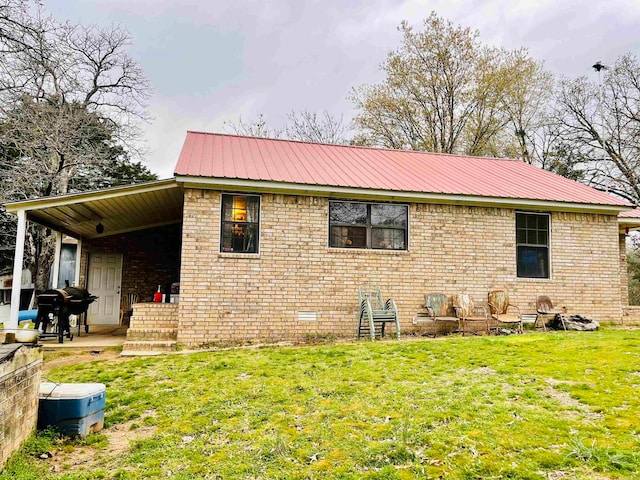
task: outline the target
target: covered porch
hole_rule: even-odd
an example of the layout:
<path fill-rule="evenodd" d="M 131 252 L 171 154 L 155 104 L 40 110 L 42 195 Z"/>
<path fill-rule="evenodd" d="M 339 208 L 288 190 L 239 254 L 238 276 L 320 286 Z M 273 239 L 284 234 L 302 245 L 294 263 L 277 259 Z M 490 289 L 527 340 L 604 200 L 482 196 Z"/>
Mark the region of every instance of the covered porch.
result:
<path fill-rule="evenodd" d="M 135 325 L 135 318 L 140 323 L 140 313 L 169 315 L 177 329 L 177 303 L 177 294 L 171 299 L 171 286 L 179 284 L 180 274 L 183 198 L 183 189 L 175 180 L 170 179 L 83 193 L 44 198 L 7 204 L 6 210 L 18 216 L 18 230 L 14 263 L 14 274 L 18 279 L 22 269 L 27 222 L 32 222 L 51 229 L 56 235 L 56 247 L 52 269 L 53 288 L 64 286 L 64 282 L 88 289 L 90 293 L 100 298 L 89 307 L 86 315 L 87 331 L 80 329 L 81 338 L 92 337 L 92 329 L 103 334 L 112 330 L 114 336 L 121 336 L 124 328 Z M 12 290 L 9 320 L 5 327 L 11 329 L 18 327 L 20 288 Z M 71 253 L 73 268 L 61 267 L 61 252 L 66 251 L 62 241 L 63 235 L 75 239 Z M 165 295 L 164 300 L 168 303 L 155 303 L 151 312 L 143 306 L 152 303 L 159 286 Z"/>
<path fill-rule="evenodd" d="M 623 295 L 623 304 L 621 320 L 621 324 L 629 324 L 640 325 L 640 305 L 630 305 L 629 298 L 629 288 L 627 270 L 627 262 L 626 255 L 627 239 L 632 237 L 640 235 L 640 207 L 633 210 L 623 212 L 618 216 L 618 221 L 620 229 L 621 243 L 620 248 L 621 254 L 622 283 L 621 287 Z"/>

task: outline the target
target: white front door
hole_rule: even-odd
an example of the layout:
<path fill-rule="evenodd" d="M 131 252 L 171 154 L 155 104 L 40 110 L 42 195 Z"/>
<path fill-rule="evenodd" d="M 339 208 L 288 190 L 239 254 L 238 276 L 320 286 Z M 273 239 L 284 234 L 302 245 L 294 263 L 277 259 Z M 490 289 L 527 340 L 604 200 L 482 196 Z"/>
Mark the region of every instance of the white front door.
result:
<path fill-rule="evenodd" d="M 95 325 L 116 325 L 119 323 L 120 311 L 120 297 L 122 269 L 122 254 L 106 254 L 92 253 L 89 257 L 88 289 L 91 294 L 99 297 L 96 301 L 90 305 L 87 316 L 88 324 Z"/>

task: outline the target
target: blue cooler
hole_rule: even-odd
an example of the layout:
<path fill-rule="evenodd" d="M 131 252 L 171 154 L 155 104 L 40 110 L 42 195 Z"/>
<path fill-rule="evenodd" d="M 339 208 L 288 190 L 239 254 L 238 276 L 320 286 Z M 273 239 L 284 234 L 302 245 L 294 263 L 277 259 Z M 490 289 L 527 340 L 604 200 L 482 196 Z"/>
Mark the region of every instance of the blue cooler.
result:
<path fill-rule="evenodd" d="M 20 323 L 26 321 L 31 321 L 35 323 L 35 322 L 37 318 L 38 310 L 36 309 L 34 310 L 20 310 L 18 313 L 18 323 Z"/>
<path fill-rule="evenodd" d="M 40 386 L 38 414 L 38 428 L 43 429 L 50 426 L 67 435 L 87 435 L 92 432 L 100 431 L 103 427 L 104 421 L 104 411 L 106 395 L 104 383 L 86 383 L 82 384 L 64 383 L 60 384 L 44 382 Z"/>

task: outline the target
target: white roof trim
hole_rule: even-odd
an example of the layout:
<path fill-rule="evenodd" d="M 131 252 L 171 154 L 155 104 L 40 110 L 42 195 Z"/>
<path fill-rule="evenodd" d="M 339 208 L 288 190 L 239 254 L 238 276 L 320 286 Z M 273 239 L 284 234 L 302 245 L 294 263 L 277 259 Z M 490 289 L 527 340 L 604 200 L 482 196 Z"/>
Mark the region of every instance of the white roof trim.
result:
<path fill-rule="evenodd" d="M 621 229 L 640 229 L 640 218 L 638 217 L 618 217 L 618 223 Z"/>
<path fill-rule="evenodd" d="M 300 194 L 331 197 L 336 198 L 348 198 L 361 199 L 374 198 L 397 201 L 421 203 L 434 203 L 467 205 L 510 208 L 525 208 L 543 210 L 589 212 L 588 213 L 614 214 L 634 208 L 625 206 L 551 201 L 543 200 L 477 196 L 419 192 L 393 191 L 359 188 L 301 184 L 293 183 L 224 178 L 198 177 L 176 175 L 175 180 L 188 188 L 227 189 L 238 189 L 255 192 L 269 192 L 289 194 Z"/>

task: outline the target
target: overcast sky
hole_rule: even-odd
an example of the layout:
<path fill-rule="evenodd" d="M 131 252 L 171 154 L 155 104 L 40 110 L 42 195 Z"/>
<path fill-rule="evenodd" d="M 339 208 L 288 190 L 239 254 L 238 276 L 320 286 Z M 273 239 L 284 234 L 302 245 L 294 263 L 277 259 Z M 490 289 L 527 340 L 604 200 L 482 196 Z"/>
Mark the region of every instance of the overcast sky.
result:
<path fill-rule="evenodd" d="M 527 47 L 534 59 L 543 60 L 551 73 L 564 76 L 595 75 L 590 66 L 598 60 L 610 65 L 622 54 L 631 52 L 640 57 L 640 0 L 325 0 L 319 1 L 285 0 L 45 0 L 46 8 L 60 19 L 100 25 L 121 24 L 134 36 L 132 54 L 145 70 L 155 89 L 149 108 L 154 121 L 146 127 L 146 139 L 150 152 L 146 164 L 163 179 L 171 176 L 187 130 L 225 132 L 224 121 L 251 120 L 262 112 L 270 125 L 281 127 L 292 110 L 327 111 L 348 121 L 354 114 L 349 96 L 352 87 L 382 80 L 380 66 L 388 52 L 398 47 L 402 38 L 396 28 L 403 19 L 418 27 L 432 10 L 456 24 L 479 30 L 481 42 L 511 49 Z"/>

